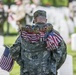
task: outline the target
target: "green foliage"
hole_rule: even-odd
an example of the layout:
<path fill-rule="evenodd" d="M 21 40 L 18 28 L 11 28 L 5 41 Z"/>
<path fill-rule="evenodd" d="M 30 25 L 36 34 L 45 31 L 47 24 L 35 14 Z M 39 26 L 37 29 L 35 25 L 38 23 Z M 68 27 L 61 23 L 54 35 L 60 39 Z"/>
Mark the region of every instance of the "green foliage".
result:
<path fill-rule="evenodd" d="M 54 4 L 54 6 L 60 7 L 61 6 L 68 6 L 68 0 L 53 0 Z"/>
<path fill-rule="evenodd" d="M 42 5 L 46 6 L 53 5 L 53 0 L 41 0 Z"/>
<path fill-rule="evenodd" d="M 41 0 L 42 5 L 49 6 L 50 5 L 58 7 L 63 6 L 68 6 L 68 0 Z"/>
<path fill-rule="evenodd" d="M 3 0 L 3 2 L 8 4 L 10 1 L 10 3 L 15 1 L 13 0 Z"/>

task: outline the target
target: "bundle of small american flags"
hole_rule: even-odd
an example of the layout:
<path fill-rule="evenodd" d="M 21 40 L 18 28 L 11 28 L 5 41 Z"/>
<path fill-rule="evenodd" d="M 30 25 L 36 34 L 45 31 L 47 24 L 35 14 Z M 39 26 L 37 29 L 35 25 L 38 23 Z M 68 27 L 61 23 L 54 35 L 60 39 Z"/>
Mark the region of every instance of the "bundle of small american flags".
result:
<path fill-rule="evenodd" d="M 5 50 L 0 60 L 0 67 L 4 70 L 5 70 L 9 72 L 11 71 L 14 64 L 14 61 L 11 56 L 9 52 L 9 48 L 7 47 L 5 47 Z"/>
<path fill-rule="evenodd" d="M 33 42 L 32 43 L 37 42 L 41 39 L 39 38 L 43 38 L 45 34 L 46 33 L 35 34 L 37 33 L 29 33 L 25 31 L 22 31 L 21 34 L 22 37 L 27 41 Z"/>
<path fill-rule="evenodd" d="M 59 35 L 61 34 L 59 34 L 55 31 L 51 31 L 53 32 L 49 33 L 47 39 L 46 37 L 47 49 L 50 50 L 54 50 L 58 48 L 59 47 L 59 43 L 64 39 Z"/>
<path fill-rule="evenodd" d="M 52 31 L 49 33 L 40 32 L 40 34 L 36 34 L 32 33 L 30 34 L 25 31 L 22 31 L 21 35 L 24 39 L 29 41 L 32 42 L 38 42 L 41 38 L 45 40 L 42 41 L 45 41 L 47 45 L 46 48 L 49 50 L 53 50 L 57 48 L 58 48 L 59 42 L 61 42 L 62 38 L 59 33 L 55 32 L 57 31 Z M 45 37 L 47 34 L 48 36 L 45 38 Z"/>

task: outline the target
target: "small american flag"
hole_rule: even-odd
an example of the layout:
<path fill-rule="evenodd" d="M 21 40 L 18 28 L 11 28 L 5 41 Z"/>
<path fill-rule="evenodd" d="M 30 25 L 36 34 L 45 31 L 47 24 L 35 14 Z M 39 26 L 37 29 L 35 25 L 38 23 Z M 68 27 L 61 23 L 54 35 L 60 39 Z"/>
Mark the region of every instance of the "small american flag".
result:
<path fill-rule="evenodd" d="M 0 60 L 0 67 L 4 70 L 5 70 L 9 72 L 11 71 L 14 64 L 14 61 L 11 56 L 9 52 L 9 48 L 7 47 L 5 47 L 5 50 Z"/>
<path fill-rule="evenodd" d="M 62 38 L 59 33 L 58 35 L 56 32 L 52 31 L 53 32 L 49 33 L 48 37 L 46 38 L 47 48 L 49 50 L 53 50 L 57 48 L 58 48 L 59 43 L 61 42 Z"/>
<path fill-rule="evenodd" d="M 26 40 L 30 41 L 31 42 L 36 42 L 40 40 L 41 41 L 45 41 L 47 45 L 46 48 L 49 50 L 53 50 L 57 48 L 58 48 L 59 43 L 61 42 L 62 38 L 58 32 L 54 31 L 50 32 L 51 33 L 46 33 L 40 32 L 40 34 L 34 34 L 32 33 L 30 34 L 25 31 L 22 31 L 22 32 L 21 36 Z M 47 38 L 47 36 L 48 36 L 48 37 Z"/>
<path fill-rule="evenodd" d="M 35 33 L 29 33 L 25 31 L 22 31 L 21 35 L 24 39 L 29 41 L 32 42 L 37 42 L 41 39 L 39 38 L 42 38 L 44 37 L 44 33 L 37 34 Z"/>

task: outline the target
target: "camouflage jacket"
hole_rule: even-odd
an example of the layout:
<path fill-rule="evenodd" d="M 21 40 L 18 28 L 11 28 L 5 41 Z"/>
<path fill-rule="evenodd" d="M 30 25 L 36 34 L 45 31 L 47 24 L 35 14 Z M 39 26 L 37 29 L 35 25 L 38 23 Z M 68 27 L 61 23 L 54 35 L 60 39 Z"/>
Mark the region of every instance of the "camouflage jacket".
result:
<path fill-rule="evenodd" d="M 30 43 L 32 42 L 27 41 L 23 38 L 20 36 L 19 36 L 16 41 L 14 45 L 10 48 L 10 52 L 12 56 L 13 59 L 17 61 L 16 62 L 21 66 L 21 73 L 20 71 L 21 75 L 56 75 L 57 70 L 59 69 L 64 62 L 66 57 L 66 53 L 67 55 L 66 50 L 66 45 L 64 41 L 62 40 L 59 44 L 58 48 L 52 51 L 48 51 L 46 48 L 46 43 L 44 41 L 40 41 L 35 43 Z"/>

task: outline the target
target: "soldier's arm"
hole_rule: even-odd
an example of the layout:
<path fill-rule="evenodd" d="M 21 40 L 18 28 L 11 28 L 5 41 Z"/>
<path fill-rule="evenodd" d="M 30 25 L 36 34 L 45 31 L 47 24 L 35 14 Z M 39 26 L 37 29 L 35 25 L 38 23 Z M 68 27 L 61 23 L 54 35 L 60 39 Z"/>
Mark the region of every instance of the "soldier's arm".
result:
<path fill-rule="evenodd" d="M 10 53 L 13 59 L 20 65 L 22 64 L 21 55 L 21 47 L 20 38 L 22 37 L 19 36 L 16 41 L 15 44 L 13 44 L 10 48 Z"/>
<path fill-rule="evenodd" d="M 52 52 L 53 57 L 52 55 L 52 57 L 56 64 L 58 70 L 60 68 L 65 61 L 67 53 L 67 49 L 66 51 L 67 48 L 65 43 L 63 39 L 59 44 L 59 45 L 58 49 L 57 49 L 53 51 Z"/>
<path fill-rule="evenodd" d="M 57 69 L 59 69 L 65 61 L 67 54 L 67 47 L 65 42 L 64 41 L 63 39 L 59 44 L 59 48 L 57 50 L 57 54 L 58 52 L 57 57 L 58 57 L 57 60 Z M 58 56 L 58 54 L 59 54 L 59 55 Z M 58 59 L 59 59 L 59 60 L 58 61 Z"/>
<path fill-rule="evenodd" d="M 51 53 L 52 60 L 51 61 L 55 62 L 55 63 L 57 67 L 58 70 L 62 65 L 64 62 L 66 58 L 67 52 L 67 48 L 65 43 L 63 39 L 59 33 L 59 32 L 54 29 L 51 30 L 56 33 L 60 38 L 62 40 L 58 43 L 58 47 L 53 50 L 50 51 Z"/>

